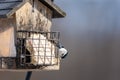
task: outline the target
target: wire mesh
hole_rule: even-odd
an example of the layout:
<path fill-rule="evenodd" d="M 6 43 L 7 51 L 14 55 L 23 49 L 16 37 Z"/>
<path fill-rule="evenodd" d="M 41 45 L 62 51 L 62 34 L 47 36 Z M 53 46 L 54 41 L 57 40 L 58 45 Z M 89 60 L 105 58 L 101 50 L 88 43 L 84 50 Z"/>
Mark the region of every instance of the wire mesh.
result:
<path fill-rule="evenodd" d="M 16 67 L 16 61 L 15 60 L 17 59 L 10 57 L 0 57 L 0 69 L 15 69 Z"/>
<path fill-rule="evenodd" d="M 60 33 L 58 32 L 44 32 L 28 31 L 18 31 L 17 34 L 17 47 L 16 45 L 17 53 L 17 62 L 20 63 L 16 66 L 19 68 L 27 68 L 32 69 L 30 68 L 35 68 L 39 67 L 38 68 L 42 66 L 49 66 L 58 64 L 58 51 L 56 45 L 59 41 L 59 39 Z"/>
<path fill-rule="evenodd" d="M 30 31 L 17 31 L 16 36 L 17 38 L 15 44 L 16 42 L 16 51 L 17 53 L 16 57 L 0 57 L 0 69 L 34 69 L 39 68 L 45 66 L 59 65 L 58 64 L 58 48 L 56 46 L 57 43 L 58 45 L 60 34 L 59 32 L 44 32 L 40 31 L 42 32 Z"/>

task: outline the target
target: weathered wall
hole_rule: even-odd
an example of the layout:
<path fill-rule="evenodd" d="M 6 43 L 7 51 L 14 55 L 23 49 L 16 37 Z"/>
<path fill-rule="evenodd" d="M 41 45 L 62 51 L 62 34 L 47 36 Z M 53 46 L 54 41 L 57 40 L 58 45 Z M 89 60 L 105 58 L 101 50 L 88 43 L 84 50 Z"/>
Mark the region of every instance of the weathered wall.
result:
<path fill-rule="evenodd" d="M 50 31 L 50 30 L 52 23 L 51 24 L 52 11 L 45 6 L 37 0 L 35 0 L 35 3 L 30 2 L 32 3 L 30 3 L 28 2 L 16 12 L 17 29 L 20 30 L 35 30 L 40 31 L 38 30 L 43 31 Z M 34 3 L 34 7 L 33 5 Z"/>
<path fill-rule="evenodd" d="M 0 57 L 15 57 L 16 55 L 15 47 L 14 40 L 14 29 L 15 25 L 14 21 L 15 23 L 15 18 L 5 19 L 7 18 L 3 19 L 0 19 Z"/>

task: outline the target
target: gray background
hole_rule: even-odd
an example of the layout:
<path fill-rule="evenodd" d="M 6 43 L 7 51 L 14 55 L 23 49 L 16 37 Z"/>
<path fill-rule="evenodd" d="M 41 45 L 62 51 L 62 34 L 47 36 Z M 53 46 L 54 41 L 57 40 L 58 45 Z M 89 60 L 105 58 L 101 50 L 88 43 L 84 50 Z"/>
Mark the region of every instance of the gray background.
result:
<path fill-rule="evenodd" d="M 55 19 L 53 20 L 54 24 L 53 25 L 52 30 L 61 32 L 61 41 L 64 46 L 69 50 L 69 54 L 67 58 L 61 62 L 61 67 L 60 71 L 48 71 L 34 72 L 32 76 L 31 80 L 120 80 L 120 0 L 55 0 L 55 3 L 61 7 L 62 9 L 66 11 L 67 15 L 65 18 L 59 19 Z M 0 80 L 24 80 L 25 74 L 26 73 L 14 72 L 0 72 Z"/>

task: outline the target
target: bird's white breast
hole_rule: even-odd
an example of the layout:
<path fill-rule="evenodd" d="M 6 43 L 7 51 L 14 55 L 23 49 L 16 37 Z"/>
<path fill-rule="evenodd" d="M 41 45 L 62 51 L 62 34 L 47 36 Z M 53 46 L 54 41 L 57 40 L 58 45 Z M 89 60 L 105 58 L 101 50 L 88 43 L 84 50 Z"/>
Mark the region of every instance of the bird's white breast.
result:
<path fill-rule="evenodd" d="M 65 56 L 63 55 L 67 54 L 68 51 L 64 48 L 60 48 L 59 51 L 59 55 L 61 56 Z"/>

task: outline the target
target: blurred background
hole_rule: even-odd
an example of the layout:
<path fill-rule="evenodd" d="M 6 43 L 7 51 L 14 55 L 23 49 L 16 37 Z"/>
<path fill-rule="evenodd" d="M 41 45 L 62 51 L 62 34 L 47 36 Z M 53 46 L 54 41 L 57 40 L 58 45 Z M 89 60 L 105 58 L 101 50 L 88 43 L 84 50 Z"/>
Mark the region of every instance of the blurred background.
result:
<path fill-rule="evenodd" d="M 63 9 L 67 14 L 68 15 L 64 18 L 58 19 L 53 19 L 53 25 L 52 30 L 55 31 L 60 31 L 61 33 L 61 43 L 69 50 L 69 54 L 66 59 L 61 61 L 61 67 L 60 71 L 49 71 L 33 72 L 33 74 L 31 80 L 120 80 L 120 0 L 55 0 L 55 3 Z M 17 72 L 0 72 L 0 80 L 24 80 L 25 74 L 27 73 Z"/>

